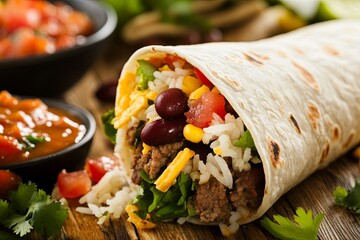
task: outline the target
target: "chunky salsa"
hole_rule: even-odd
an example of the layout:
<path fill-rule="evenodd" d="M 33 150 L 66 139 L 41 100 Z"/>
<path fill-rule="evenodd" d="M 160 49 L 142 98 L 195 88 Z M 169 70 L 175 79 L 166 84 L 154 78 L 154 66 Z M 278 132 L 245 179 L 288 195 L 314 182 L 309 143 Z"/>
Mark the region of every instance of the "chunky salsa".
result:
<path fill-rule="evenodd" d="M 72 47 L 84 40 L 84 36 L 90 35 L 93 31 L 93 25 L 89 17 L 85 14 L 75 10 L 65 3 L 57 2 L 53 4 L 44 0 L 6 0 L 0 2 L 0 59 L 5 58 L 21 57 L 30 55 L 52 53 L 60 49 Z"/>
<path fill-rule="evenodd" d="M 50 108 L 39 99 L 28 99 L 22 100 L 14 97 L 6 91 L 0 91 L 0 165 L 4 165 L 16 162 L 24 161 L 59 151 L 79 141 L 84 135 L 86 130 L 85 126 L 72 116 L 58 109 Z"/>

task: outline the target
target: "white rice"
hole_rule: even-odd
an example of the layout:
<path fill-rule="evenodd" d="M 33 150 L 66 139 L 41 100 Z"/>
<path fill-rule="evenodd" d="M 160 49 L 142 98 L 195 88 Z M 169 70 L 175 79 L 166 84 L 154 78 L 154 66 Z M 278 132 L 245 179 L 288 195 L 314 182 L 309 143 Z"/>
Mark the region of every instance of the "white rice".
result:
<path fill-rule="evenodd" d="M 80 204 L 87 204 L 87 207 L 80 207 L 76 208 L 76 211 L 86 214 L 91 214 L 95 215 L 98 219 L 98 224 L 104 223 L 111 215 L 116 218 L 119 218 L 124 211 L 127 204 L 135 198 L 139 190 L 139 187 L 134 185 L 130 185 L 127 177 L 124 171 L 116 167 L 115 169 L 105 174 L 103 178 L 95 185 L 92 187 L 91 191 L 79 199 Z"/>
<path fill-rule="evenodd" d="M 186 76 L 193 75 L 193 70 L 191 69 L 183 69 L 181 63 L 177 61 L 176 60 L 173 64 L 175 68 L 174 70 L 168 69 L 170 70 L 156 71 L 154 73 L 155 80 L 149 82 L 149 89 L 152 91 L 159 93 L 169 88 L 177 88 L 182 89 L 183 80 Z"/>

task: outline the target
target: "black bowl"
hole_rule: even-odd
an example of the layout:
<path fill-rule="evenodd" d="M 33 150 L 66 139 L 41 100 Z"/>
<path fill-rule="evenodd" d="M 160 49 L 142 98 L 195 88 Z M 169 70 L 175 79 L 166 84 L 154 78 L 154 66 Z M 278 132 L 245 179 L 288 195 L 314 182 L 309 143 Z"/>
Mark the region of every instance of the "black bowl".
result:
<path fill-rule="evenodd" d="M 7 90 L 13 94 L 52 97 L 58 97 L 77 82 L 91 66 L 101 53 L 105 47 L 106 43 L 116 26 L 117 22 L 116 14 L 113 9 L 94 0 L 61 0 L 76 9 L 85 12 L 91 19 L 95 28 L 95 32 L 86 38 L 84 43 L 73 47 L 61 50 L 51 54 L 46 54 L 17 58 L 0 60 L 0 90 Z"/>
<path fill-rule="evenodd" d="M 83 168 L 91 146 L 96 127 L 96 123 L 93 115 L 86 110 L 73 105 L 68 104 L 59 100 L 45 99 L 43 97 L 42 101 L 50 107 L 62 110 L 77 118 L 86 128 L 86 133 L 80 141 L 60 151 L 41 157 L 18 163 L 14 163 L 5 165 L 0 165 L 0 169 L 8 169 L 22 177 L 24 182 L 31 181 L 36 183 L 41 188 L 50 193 L 56 183 L 59 172 L 63 169 L 70 171 L 78 170 Z"/>

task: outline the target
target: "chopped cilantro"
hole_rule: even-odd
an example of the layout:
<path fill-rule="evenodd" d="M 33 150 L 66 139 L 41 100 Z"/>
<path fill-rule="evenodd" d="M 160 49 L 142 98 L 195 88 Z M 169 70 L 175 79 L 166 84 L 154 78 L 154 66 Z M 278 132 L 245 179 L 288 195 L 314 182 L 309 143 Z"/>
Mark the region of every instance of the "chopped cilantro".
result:
<path fill-rule="evenodd" d="M 149 81 L 153 81 L 155 78 L 153 74 L 156 70 L 157 70 L 155 66 L 153 65 L 148 61 L 141 59 L 137 61 L 139 64 L 139 66 L 136 72 L 136 75 L 140 77 L 139 78 L 138 84 L 141 90 L 144 90 L 148 88 L 148 85 Z"/>
<path fill-rule="evenodd" d="M 360 181 L 357 181 L 354 187 L 348 191 L 344 188 L 342 187 L 338 187 L 334 190 L 333 195 L 335 198 L 335 203 L 339 205 L 347 208 L 353 211 L 358 214 L 360 214 Z"/>
<path fill-rule="evenodd" d="M 317 234 L 319 226 L 325 215 L 322 213 L 318 214 L 313 218 L 311 209 L 307 213 L 303 208 L 299 207 L 296 211 L 296 215 L 294 215 L 294 219 L 296 223 L 295 223 L 288 218 L 284 217 L 280 215 L 273 215 L 275 222 L 271 221 L 270 219 L 266 217 L 261 220 L 261 225 L 275 237 L 284 240 L 304 240 L 317 239 Z"/>
<path fill-rule="evenodd" d="M 103 129 L 104 132 L 111 142 L 111 143 L 115 144 L 116 142 L 116 135 L 117 131 L 114 127 L 112 123 L 113 118 L 115 117 L 115 112 L 113 108 L 102 115 L 101 118 Z"/>
<path fill-rule="evenodd" d="M 59 233 L 64 222 L 68 215 L 67 209 L 59 202 L 51 200 L 49 195 L 48 195 L 41 189 L 38 190 L 36 185 L 30 182 L 27 184 L 21 183 L 16 191 L 9 192 L 9 202 L 0 199 L 0 226 L 6 227 L 18 236 L 22 237 L 34 230 L 39 234 L 50 236 Z M 0 236 L 8 235 L 10 233 L 4 232 L 0 232 Z M 13 239 L 17 239 L 14 235 Z M 11 239 L 10 237 L 5 239 Z"/>
<path fill-rule="evenodd" d="M 46 138 L 42 136 L 39 136 L 29 135 L 27 136 L 22 138 L 22 149 L 29 151 L 35 148 L 37 144 L 42 143 L 46 141 Z"/>

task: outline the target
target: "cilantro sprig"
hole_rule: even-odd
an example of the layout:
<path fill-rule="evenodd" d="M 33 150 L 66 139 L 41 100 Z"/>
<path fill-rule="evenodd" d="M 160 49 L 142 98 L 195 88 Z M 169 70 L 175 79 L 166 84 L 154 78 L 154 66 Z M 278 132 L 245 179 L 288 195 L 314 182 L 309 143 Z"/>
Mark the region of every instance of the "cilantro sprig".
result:
<path fill-rule="evenodd" d="M 33 230 L 42 235 L 47 236 L 51 236 L 59 233 L 64 222 L 68 215 L 68 209 L 58 201 L 52 201 L 45 191 L 38 189 L 36 184 L 30 182 L 26 184 L 21 183 L 16 191 L 10 192 L 8 199 L 10 201 L 2 200 L 0 198 L 0 226 L 1 226 L 13 231 L 13 233 L 21 237 L 25 236 Z M 9 232 L 0 231 L 0 235 L 9 235 Z"/>
<path fill-rule="evenodd" d="M 342 187 L 338 187 L 334 190 L 333 195 L 335 198 L 335 203 L 339 205 L 347 208 L 353 211 L 358 214 L 360 214 L 360 181 L 355 182 L 355 186 L 351 189 L 349 191 Z"/>
<path fill-rule="evenodd" d="M 294 217 L 295 223 L 288 218 L 284 217 L 280 215 L 273 215 L 275 222 L 271 221 L 270 219 L 266 217 L 261 221 L 261 225 L 275 237 L 284 240 L 304 240 L 317 239 L 317 234 L 319 226 L 325 215 L 326 214 L 320 213 L 313 218 L 311 209 L 307 213 L 303 208 L 299 207 L 296 211 L 296 215 Z"/>

